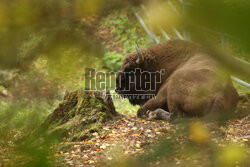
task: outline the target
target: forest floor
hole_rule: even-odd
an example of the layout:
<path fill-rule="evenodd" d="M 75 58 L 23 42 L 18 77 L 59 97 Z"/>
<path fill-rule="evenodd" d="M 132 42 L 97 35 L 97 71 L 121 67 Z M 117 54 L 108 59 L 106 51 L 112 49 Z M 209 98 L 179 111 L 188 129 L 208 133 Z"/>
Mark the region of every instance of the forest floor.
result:
<path fill-rule="evenodd" d="M 82 141 L 69 142 L 66 138 L 61 142 L 50 147 L 56 161 L 56 166 L 82 166 L 86 167 L 103 166 L 110 166 L 114 167 L 123 166 L 132 166 L 126 164 L 128 160 L 132 160 L 138 158 L 142 155 L 145 156 L 153 152 L 157 143 L 159 143 L 162 139 L 171 141 L 171 148 L 166 148 L 163 159 L 159 160 L 157 156 L 151 161 L 150 166 L 212 166 L 211 158 L 207 154 L 207 149 L 216 148 L 216 149 L 227 148 L 234 143 L 238 147 L 230 147 L 224 154 L 226 161 L 238 156 L 245 158 L 250 156 L 249 142 L 250 140 L 250 115 L 248 111 L 243 117 L 232 119 L 221 125 L 214 121 L 205 122 L 197 118 L 188 118 L 189 124 L 179 124 L 175 122 L 167 122 L 162 120 L 150 121 L 142 119 L 138 119 L 135 115 L 126 116 L 122 118 L 117 118 L 113 120 L 103 123 L 102 130 L 98 132 L 93 132 L 89 139 Z M 4 145 L 1 145 L 0 154 L 0 166 L 18 166 L 23 163 L 23 155 L 15 154 L 14 161 L 12 152 L 16 150 L 15 146 L 12 141 L 10 141 Z M 243 166 L 247 166 L 249 160 L 246 161 Z M 233 158 L 227 151 L 233 154 Z M 183 127 L 188 126 L 188 130 Z M 15 163 L 21 163 L 18 165 Z M 139 166 L 143 165 L 135 165 Z"/>
<path fill-rule="evenodd" d="M 103 124 L 103 129 L 101 133 L 94 132 L 89 140 L 78 142 L 63 142 L 55 146 L 56 148 L 60 147 L 60 150 L 56 151 L 55 154 L 60 159 L 62 166 L 101 166 L 105 165 L 110 166 L 114 166 L 114 162 L 121 161 L 127 158 L 137 156 L 146 152 L 149 151 L 151 146 L 162 138 L 170 139 L 173 137 L 173 133 L 177 132 L 180 126 L 164 121 L 149 121 L 141 119 L 137 119 L 134 115 L 132 115 L 123 119 L 112 121 Z M 249 145 L 250 135 L 250 120 L 249 115 L 245 116 L 245 117 L 228 121 L 225 126 L 218 126 L 214 123 L 204 125 L 211 130 L 209 130 L 209 138 L 215 143 L 220 146 L 226 145 L 226 142 L 231 142 L 236 143 L 242 146 L 246 146 Z M 200 155 L 193 155 L 189 157 L 183 157 L 184 150 L 179 149 L 177 155 L 167 164 L 174 165 L 185 166 L 188 160 L 188 163 L 196 166 L 200 166 Z M 176 145 L 185 145 L 185 140 L 190 140 L 191 136 L 185 135 L 180 137 L 173 139 Z M 156 160 L 153 166 L 164 166 Z M 247 150 L 247 154 L 250 155 L 250 150 Z M 206 132 L 197 132 L 200 133 L 208 133 Z M 206 163 L 209 163 L 208 158 Z"/>

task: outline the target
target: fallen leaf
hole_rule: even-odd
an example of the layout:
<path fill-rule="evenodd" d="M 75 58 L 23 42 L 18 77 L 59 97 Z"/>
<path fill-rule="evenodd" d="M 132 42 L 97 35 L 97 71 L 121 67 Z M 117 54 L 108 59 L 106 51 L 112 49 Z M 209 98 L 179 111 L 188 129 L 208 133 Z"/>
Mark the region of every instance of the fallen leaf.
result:
<path fill-rule="evenodd" d="M 140 144 L 138 142 L 135 146 L 136 148 L 140 148 Z"/>

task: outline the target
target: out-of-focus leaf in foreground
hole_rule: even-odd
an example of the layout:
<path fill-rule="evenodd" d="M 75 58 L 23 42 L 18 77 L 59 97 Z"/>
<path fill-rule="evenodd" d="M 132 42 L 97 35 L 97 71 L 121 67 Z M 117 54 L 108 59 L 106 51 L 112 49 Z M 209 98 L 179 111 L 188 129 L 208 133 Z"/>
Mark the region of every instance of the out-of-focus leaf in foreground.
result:
<path fill-rule="evenodd" d="M 250 2 L 246 0 L 208 0 L 210 1 L 202 0 L 191 0 L 192 5 L 190 5 L 189 14 L 189 19 L 190 23 L 201 26 L 223 33 L 227 34 L 236 39 L 239 43 L 240 47 L 244 47 L 250 51 L 249 45 L 250 41 L 249 37 L 250 35 L 250 25 L 249 21 L 250 9 Z"/>

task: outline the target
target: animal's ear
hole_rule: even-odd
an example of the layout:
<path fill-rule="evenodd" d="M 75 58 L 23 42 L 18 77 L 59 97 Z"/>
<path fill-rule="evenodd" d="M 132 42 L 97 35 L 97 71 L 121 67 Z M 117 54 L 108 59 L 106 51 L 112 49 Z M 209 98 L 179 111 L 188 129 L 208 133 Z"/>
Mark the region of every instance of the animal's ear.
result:
<path fill-rule="evenodd" d="M 137 55 L 138 56 L 136 62 L 138 64 L 142 64 L 144 62 L 144 58 L 143 54 L 139 48 L 139 47 L 136 43 L 136 47 Z"/>

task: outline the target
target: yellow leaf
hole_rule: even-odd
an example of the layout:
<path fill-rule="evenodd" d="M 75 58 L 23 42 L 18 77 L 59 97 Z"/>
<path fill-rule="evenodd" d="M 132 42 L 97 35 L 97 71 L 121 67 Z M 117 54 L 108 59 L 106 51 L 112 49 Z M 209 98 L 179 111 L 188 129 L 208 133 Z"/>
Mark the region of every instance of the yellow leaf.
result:
<path fill-rule="evenodd" d="M 236 163 L 240 166 L 241 166 L 240 163 L 243 163 L 246 157 L 246 149 L 243 147 L 239 147 L 241 146 L 234 144 L 232 144 L 225 147 L 218 151 L 218 156 L 217 163 L 219 163 L 219 166 L 235 166 L 236 164 Z"/>
<path fill-rule="evenodd" d="M 176 14 L 174 10 L 171 7 L 166 1 L 149 1 L 150 3 L 146 5 L 148 8 L 148 14 L 150 18 L 146 20 L 149 20 L 151 25 L 153 29 L 157 29 L 159 26 L 166 29 L 170 29 L 172 26 L 176 26 L 180 25 L 182 19 L 180 15 Z M 147 15 L 143 16 L 146 17 L 147 17 Z M 163 16 L 165 17 L 162 17 Z"/>
<path fill-rule="evenodd" d="M 87 0 L 81 1 L 83 0 L 77 0 L 76 3 L 76 7 L 75 5 L 76 10 L 75 11 L 77 16 L 90 16 L 97 13 L 101 6 L 102 1 L 100 0 Z"/>
<path fill-rule="evenodd" d="M 229 131 L 229 133 L 234 133 L 234 129 L 230 128 Z"/>
<path fill-rule="evenodd" d="M 91 140 L 89 140 L 88 143 L 93 144 L 91 143 L 95 143 Z"/>
<path fill-rule="evenodd" d="M 131 136 L 140 136 L 140 134 L 138 133 L 136 133 Z"/>
<path fill-rule="evenodd" d="M 194 121 L 196 122 L 192 122 L 190 125 L 189 130 L 190 135 L 192 139 L 193 140 L 197 143 L 201 143 L 199 144 L 206 143 L 208 141 L 209 137 L 209 133 L 207 129 L 202 122 L 198 121 Z"/>

